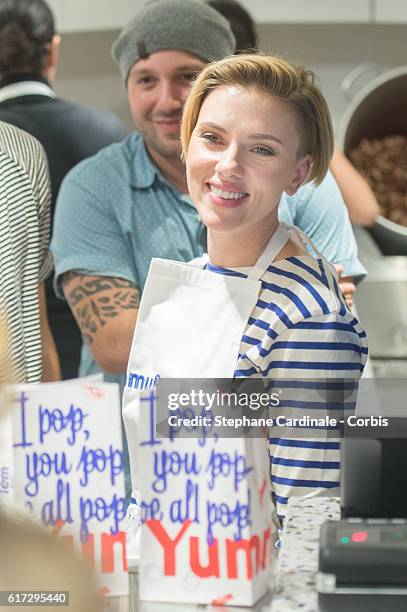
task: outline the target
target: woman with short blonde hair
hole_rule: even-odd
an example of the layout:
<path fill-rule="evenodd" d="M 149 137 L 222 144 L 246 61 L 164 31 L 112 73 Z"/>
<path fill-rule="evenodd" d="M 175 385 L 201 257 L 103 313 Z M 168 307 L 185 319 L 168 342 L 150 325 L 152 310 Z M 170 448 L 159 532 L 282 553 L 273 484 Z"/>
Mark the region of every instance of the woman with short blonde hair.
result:
<path fill-rule="evenodd" d="M 215 88 L 233 84 L 245 87 L 254 87 L 285 100 L 295 112 L 301 137 L 300 155 L 310 154 L 313 161 L 306 182 L 314 180 L 319 184 L 326 174 L 333 152 L 334 144 L 332 124 L 328 106 L 316 83 L 316 75 L 311 71 L 307 70 L 301 65 L 292 64 L 276 56 L 246 54 L 237 56 L 232 56 L 206 66 L 194 83 L 184 107 L 181 135 L 182 151 L 183 158 L 186 158 L 189 143 L 203 103 L 208 94 Z"/>
<path fill-rule="evenodd" d="M 327 417 L 332 409 L 339 419 L 355 406 L 357 383 L 363 370 L 367 354 L 366 335 L 344 300 L 334 268 L 314 249 L 315 257 L 310 256 L 304 245 L 313 246 L 307 236 L 294 227 L 278 223 L 278 208 L 282 194 L 293 195 L 306 180 L 321 181 L 327 171 L 333 148 L 332 125 L 326 101 L 319 90 L 313 73 L 277 57 L 250 55 L 230 57 L 207 66 L 194 83 L 185 105 L 181 135 L 189 192 L 208 233 L 208 257 L 189 265 L 153 259 L 138 317 L 128 371 L 154 382 L 158 377 L 193 378 L 262 378 L 267 389 L 276 388 L 281 392 L 279 410 L 281 417 Z M 284 518 L 287 501 L 291 495 L 323 494 L 339 485 L 339 441 L 327 438 L 326 428 L 320 427 L 320 439 L 316 438 L 314 429 L 283 428 L 273 425 L 270 430 L 269 445 L 273 498 L 280 518 Z M 337 388 L 343 379 L 351 379 L 352 392 L 345 400 Z M 133 392 L 126 388 L 125 404 L 131 404 Z M 331 379 L 336 383 L 336 399 L 332 402 Z"/>

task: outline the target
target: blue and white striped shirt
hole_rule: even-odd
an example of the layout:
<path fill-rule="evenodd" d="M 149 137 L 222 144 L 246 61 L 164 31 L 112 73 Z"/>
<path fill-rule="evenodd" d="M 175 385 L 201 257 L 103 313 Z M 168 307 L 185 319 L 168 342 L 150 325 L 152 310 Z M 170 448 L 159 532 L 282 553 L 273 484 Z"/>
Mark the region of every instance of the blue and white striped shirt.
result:
<path fill-rule="evenodd" d="M 256 306 L 247 324 L 240 348 L 235 377 L 262 377 L 290 389 L 281 410 L 304 408 L 309 412 L 340 410 L 353 410 L 356 402 L 343 402 L 338 406 L 332 405 L 327 396 L 316 392 L 316 387 L 329 388 L 329 379 L 351 379 L 351 385 L 360 378 L 367 358 L 367 345 L 366 334 L 355 317 L 348 309 L 339 288 L 333 268 L 324 260 L 305 255 L 280 260 L 270 265 L 261 279 L 262 286 Z M 339 438 L 303 436 L 296 438 L 280 437 L 278 427 L 272 427 L 269 433 L 269 443 L 273 497 L 279 517 L 283 519 L 288 498 L 294 495 L 320 494 L 339 485 Z M 245 277 L 245 271 L 221 268 L 207 263 L 207 269 L 216 273 Z"/>

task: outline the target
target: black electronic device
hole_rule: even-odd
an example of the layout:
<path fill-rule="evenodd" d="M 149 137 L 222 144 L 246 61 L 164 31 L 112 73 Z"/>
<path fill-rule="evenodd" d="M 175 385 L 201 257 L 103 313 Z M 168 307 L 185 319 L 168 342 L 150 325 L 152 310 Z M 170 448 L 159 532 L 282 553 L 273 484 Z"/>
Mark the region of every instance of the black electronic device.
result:
<path fill-rule="evenodd" d="M 345 437 L 341 442 L 341 512 L 342 518 L 356 517 L 367 518 L 407 518 L 407 437 L 384 437 L 380 438 L 364 437 L 357 438 Z M 397 430 L 404 436 L 407 419 L 399 419 L 398 423 L 393 425 L 393 431 Z"/>
<path fill-rule="evenodd" d="M 377 519 L 371 520 L 349 519 L 338 521 L 327 521 L 321 528 L 319 559 L 319 572 L 317 578 L 317 587 L 321 612 L 405 612 L 407 608 L 407 521 L 399 519 L 388 521 Z"/>

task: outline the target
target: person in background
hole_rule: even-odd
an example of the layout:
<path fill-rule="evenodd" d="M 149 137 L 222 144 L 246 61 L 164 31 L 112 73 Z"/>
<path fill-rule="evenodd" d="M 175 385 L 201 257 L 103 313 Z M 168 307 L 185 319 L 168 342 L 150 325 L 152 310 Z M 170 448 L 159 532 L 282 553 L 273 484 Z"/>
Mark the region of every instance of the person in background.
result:
<path fill-rule="evenodd" d="M 369 226 L 373 225 L 379 213 L 379 205 L 373 192 L 368 183 L 345 156 L 336 147 L 330 165 L 330 169 L 340 189 L 349 213 L 350 221 L 356 225 Z M 206 0 L 207 4 L 214 8 L 228 20 L 236 39 L 236 48 L 235 53 L 257 52 L 259 46 L 255 22 L 247 11 L 235 0 Z M 295 223 L 295 217 L 291 220 Z"/>
<path fill-rule="evenodd" d="M 124 386 L 126 369 L 139 303 L 152 257 L 187 261 L 201 255 L 207 249 L 202 234 L 202 223 L 188 194 L 184 164 L 180 158 L 180 123 L 183 106 L 193 79 L 208 62 L 230 55 L 234 51 L 235 41 L 227 20 L 210 6 L 190 0 L 163 0 L 148 3 L 123 30 L 113 46 L 113 54 L 120 68 L 137 131 L 118 144 L 111 145 L 74 168 L 63 181 L 57 202 L 52 243 L 56 274 L 55 281 L 58 294 L 67 300 L 78 322 L 84 341 L 80 371 L 84 375 L 103 371 L 107 380 L 119 381 Z M 297 225 L 312 238 L 318 249 L 333 263 L 342 265 L 344 277 L 362 277 L 366 272 L 357 257 L 357 248 L 343 200 L 332 176 L 328 174 L 319 186 L 310 181 L 293 195 L 283 194 L 280 205 L 281 220 Z"/>
<path fill-rule="evenodd" d="M 258 36 L 255 23 L 251 16 L 245 8 L 235 0 L 206 0 L 207 4 L 215 9 L 227 19 L 230 25 L 236 40 L 235 54 L 257 53 L 259 47 Z"/>
<path fill-rule="evenodd" d="M 57 68 L 60 37 L 56 34 L 53 14 L 44 0 L 1 0 L 0 8 L 0 120 L 10 123 L 30 133 L 38 139 L 45 149 L 49 162 L 52 192 L 51 216 L 62 179 L 70 169 L 83 159 L 92 155 L 105 146 L 126 136 L 127 131 L 114 114 L 86 107 L 57 97 L 53 88 Z M 59 354 L 63 378 L 75 377 L 78 371 L 81 342 L 81 336 L 70 310 L 64 302 L 55 297 L 51 278 L 46 284 L 46 296 L 50 323 Z"/>
<path fill-rule="evenodd" d="M 24 383 L 60 380 L 60 371 L 57 353 L 47 317 L 44 282 L 52 270 L 52 259 L 49 250 L 50 226 L 50 206 L 51 196 L 47 160 L 42 147 L 32 136 L 10 125 L 0 122 L 0 309 L 4 312 L 9 333 L 7 353 L 14 381 Z"/>

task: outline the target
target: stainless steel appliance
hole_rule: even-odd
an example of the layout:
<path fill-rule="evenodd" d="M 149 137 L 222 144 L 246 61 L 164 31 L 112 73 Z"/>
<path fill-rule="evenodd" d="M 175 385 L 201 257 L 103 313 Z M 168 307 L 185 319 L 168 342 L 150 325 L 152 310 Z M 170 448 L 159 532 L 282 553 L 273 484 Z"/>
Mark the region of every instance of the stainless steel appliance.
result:
<path fill-rule="evenodd" d="M 337 140 L 339 146 L 346 155 L 364 138 L 373 139 L 396 134 L 407 135 L 407 65 L 377 76 L 357 93 L 350 102 L 342 120 Z M 371 231 L 373 237 L 384 255 L 407 255 L 407 228 L 380 216 Z M 343 83 L 344 93 L 349 94 L 357 81 L 372 70 L 377 72 L 378 68 L 371 65 L 363 65 L 354 70 Z"/>
<path fill-rule="evenodd" d="M 368 269 L 368 276 L 358 287 L 355 298 L 358 312 L 363 326 L 367 329 L 370 356 L 374 358 L 390 358 L 407 359 L 407 257 L 397 256 L 384 256 L 364 261 Z"/>

